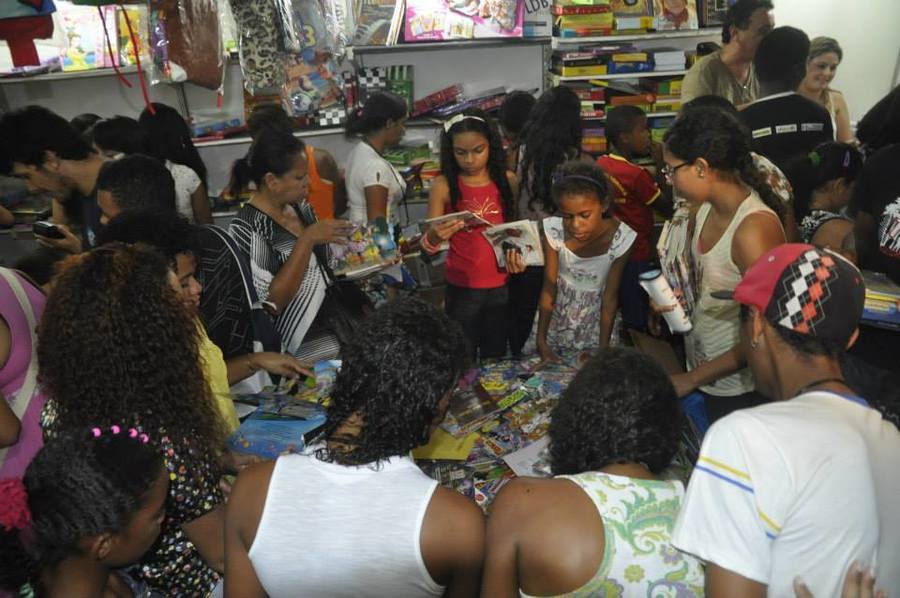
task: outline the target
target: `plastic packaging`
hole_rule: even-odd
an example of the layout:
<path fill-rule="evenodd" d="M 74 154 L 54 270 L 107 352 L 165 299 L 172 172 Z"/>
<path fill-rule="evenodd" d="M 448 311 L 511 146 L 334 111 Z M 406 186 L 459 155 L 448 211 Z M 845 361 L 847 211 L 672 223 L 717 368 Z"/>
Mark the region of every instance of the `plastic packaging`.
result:
<path fill-rule="evenodd" d="M 653 302 L 661 307 L 674 306 L 673 310 L 662 314 L 672 332 L 687 333 L 692 329 L 692 325 L 681 304 L 660 270 L 656 269 L 644 273 L 639 276 L 639 284 L 648 294 Z"/>
<path fill-rule="evenodd" d="M 284 82 L 284 74 L 278 49 L 281 45 L 274 0 L 230 0 L 231 9 L 239 30 L 239 58 L 245 91 L 254 96 L 276 93 Z"/>
<path fill-rule="evenodd" d="M 152 61 L 151 83 L 189 82 L 221 93 L 225 74 L 225 62 L 216 0 L 150 0 L 150 41 Z"/>
<path fill-rule="evenodd" d="M 291 54 L 296 54 L 308 49 L 337 53 L 340 36 L 336 30 L 336 18 L 326 19 L 326 7 L 321 0 L 275 0 L 276 14 L 282 38 L 282 50 Z"/>

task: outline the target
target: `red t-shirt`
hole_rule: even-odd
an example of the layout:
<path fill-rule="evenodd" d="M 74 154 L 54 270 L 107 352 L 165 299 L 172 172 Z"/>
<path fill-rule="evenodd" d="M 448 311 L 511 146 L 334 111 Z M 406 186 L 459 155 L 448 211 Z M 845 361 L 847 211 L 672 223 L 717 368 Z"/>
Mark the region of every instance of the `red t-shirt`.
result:
<path fill-rule="evenodd" d="M 597 163 L 607 175 L 610 181 L 615 207 L 614 211 L 616 216 L 636 232 L 637 236 L 633 245 L 630 261 L 649 261 L 652 257 L 652 246 L 651 242 L 654 218 L 650 205 L 660 196 L 661 192 L 657 184 L 646 170 L 622 157 L 614 154 L 599 157 Z"/>
<path fill-rule="evenodd" d="M 493 249 L 481 233 L 483 226 L 457 232 L 451 237 L 445 270 L 445 278 L 448 283 L 458 287 L 487 289 L 501 287 L 507 283 L 507 274 L 505 270 L 499 268 Z M 500 193 L 494 181 L 485 186 L 471 187 L 458 180 L 461 197 L 456 207 L 452 209 L 448 202 L 445 206 L 445 213 L 469 211 L 494 224 L 505 223 Z"/>

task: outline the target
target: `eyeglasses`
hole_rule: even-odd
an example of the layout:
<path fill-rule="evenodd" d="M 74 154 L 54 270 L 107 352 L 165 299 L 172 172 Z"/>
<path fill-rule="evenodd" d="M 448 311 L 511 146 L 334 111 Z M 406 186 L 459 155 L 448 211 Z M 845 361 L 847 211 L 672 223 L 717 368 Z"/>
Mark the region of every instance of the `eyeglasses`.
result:
<path fill-rule="evenodd" d="M 691 164 L 688 162 L 684 162 L 673 167 L 673 166 L 666 164 L 661 170 L 667 182 L 671 184 L 673 180 L 675 174 L 678 169 Z"/>

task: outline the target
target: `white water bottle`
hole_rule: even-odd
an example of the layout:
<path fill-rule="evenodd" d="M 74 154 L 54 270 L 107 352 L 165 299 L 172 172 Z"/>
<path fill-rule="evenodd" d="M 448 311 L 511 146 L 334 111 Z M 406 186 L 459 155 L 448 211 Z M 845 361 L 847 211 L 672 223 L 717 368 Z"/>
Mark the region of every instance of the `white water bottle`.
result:
<path fill-rule="evenodd" d="M 692 329 L 692 325 L 680 302 L 660 270 L 656 269 L 640 274 L 639 283 L 656 305 L 663 307 L 674 306 L 673 310 L 662 314 L 672 332 L 687 333 Z"/>

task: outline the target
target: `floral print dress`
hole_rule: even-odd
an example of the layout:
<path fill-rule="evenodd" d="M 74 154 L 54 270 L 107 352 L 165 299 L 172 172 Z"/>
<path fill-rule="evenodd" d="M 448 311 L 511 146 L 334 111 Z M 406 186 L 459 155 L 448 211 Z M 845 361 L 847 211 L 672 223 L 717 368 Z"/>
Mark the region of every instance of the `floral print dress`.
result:
<path fill-rule="evenodd" d="M 166 513 L 159 537 L 154 545 L 141 561 L 128 568 L 128 574 L 136 580 L 147 582 L 153 595 L 188 597 L 208 597 L 220 580 L 220 575 L 205 562 L 197 549 L 185 535 L 181 526 L 204 516 L 225 502 L 218 484 L 220 473 L 214 457 L 193 447 L 189 439 L 176 441 L 169 437 L 164 429 L 146 430 L 136 421 L 131 424 L 141 432 L 146 432 L 162 454 L 170 479 L 169 491 L 166 501 Z M 40 417 L 45 439 L 51 439 L 66 427 L 58 420 L 56 403 L 49 398 Z"/>
<path fill-rule="evenodd" d="M 615 260 L 626 253 L 636 239 L 635 231 L 622 222 L 615 233 L 607 252 L 601 255 L 586 258 L 580 257 L 566 247 L 564 230 L 561 217 L 550 217 L 542 221 L 548 245 L 559 253 L 556 297 L 547 335 L 547 342 L 553 350 L 562 355 L 591 350 L 599 346 L 602 301 L 610 268 Z"/>
<path fill-rule="evenodd" d="M 704 593 L 704 572 L 699 560 L 674 548 L 670 543 L 672 531 L 684 498 L 684 485 L 679 481 L 646 480 L 595 472 L 587 472 L 583 474 L 560 476 L 577 484 L 590 498 L 597 508 L 604 527 L 604 555 L 600 566 L 590 581 L 580 588 L 563 596 L 574 598 L 596 596 L 604 596 L 608 598 L 634 596 L 684 598 L 702 597 Z"/>

